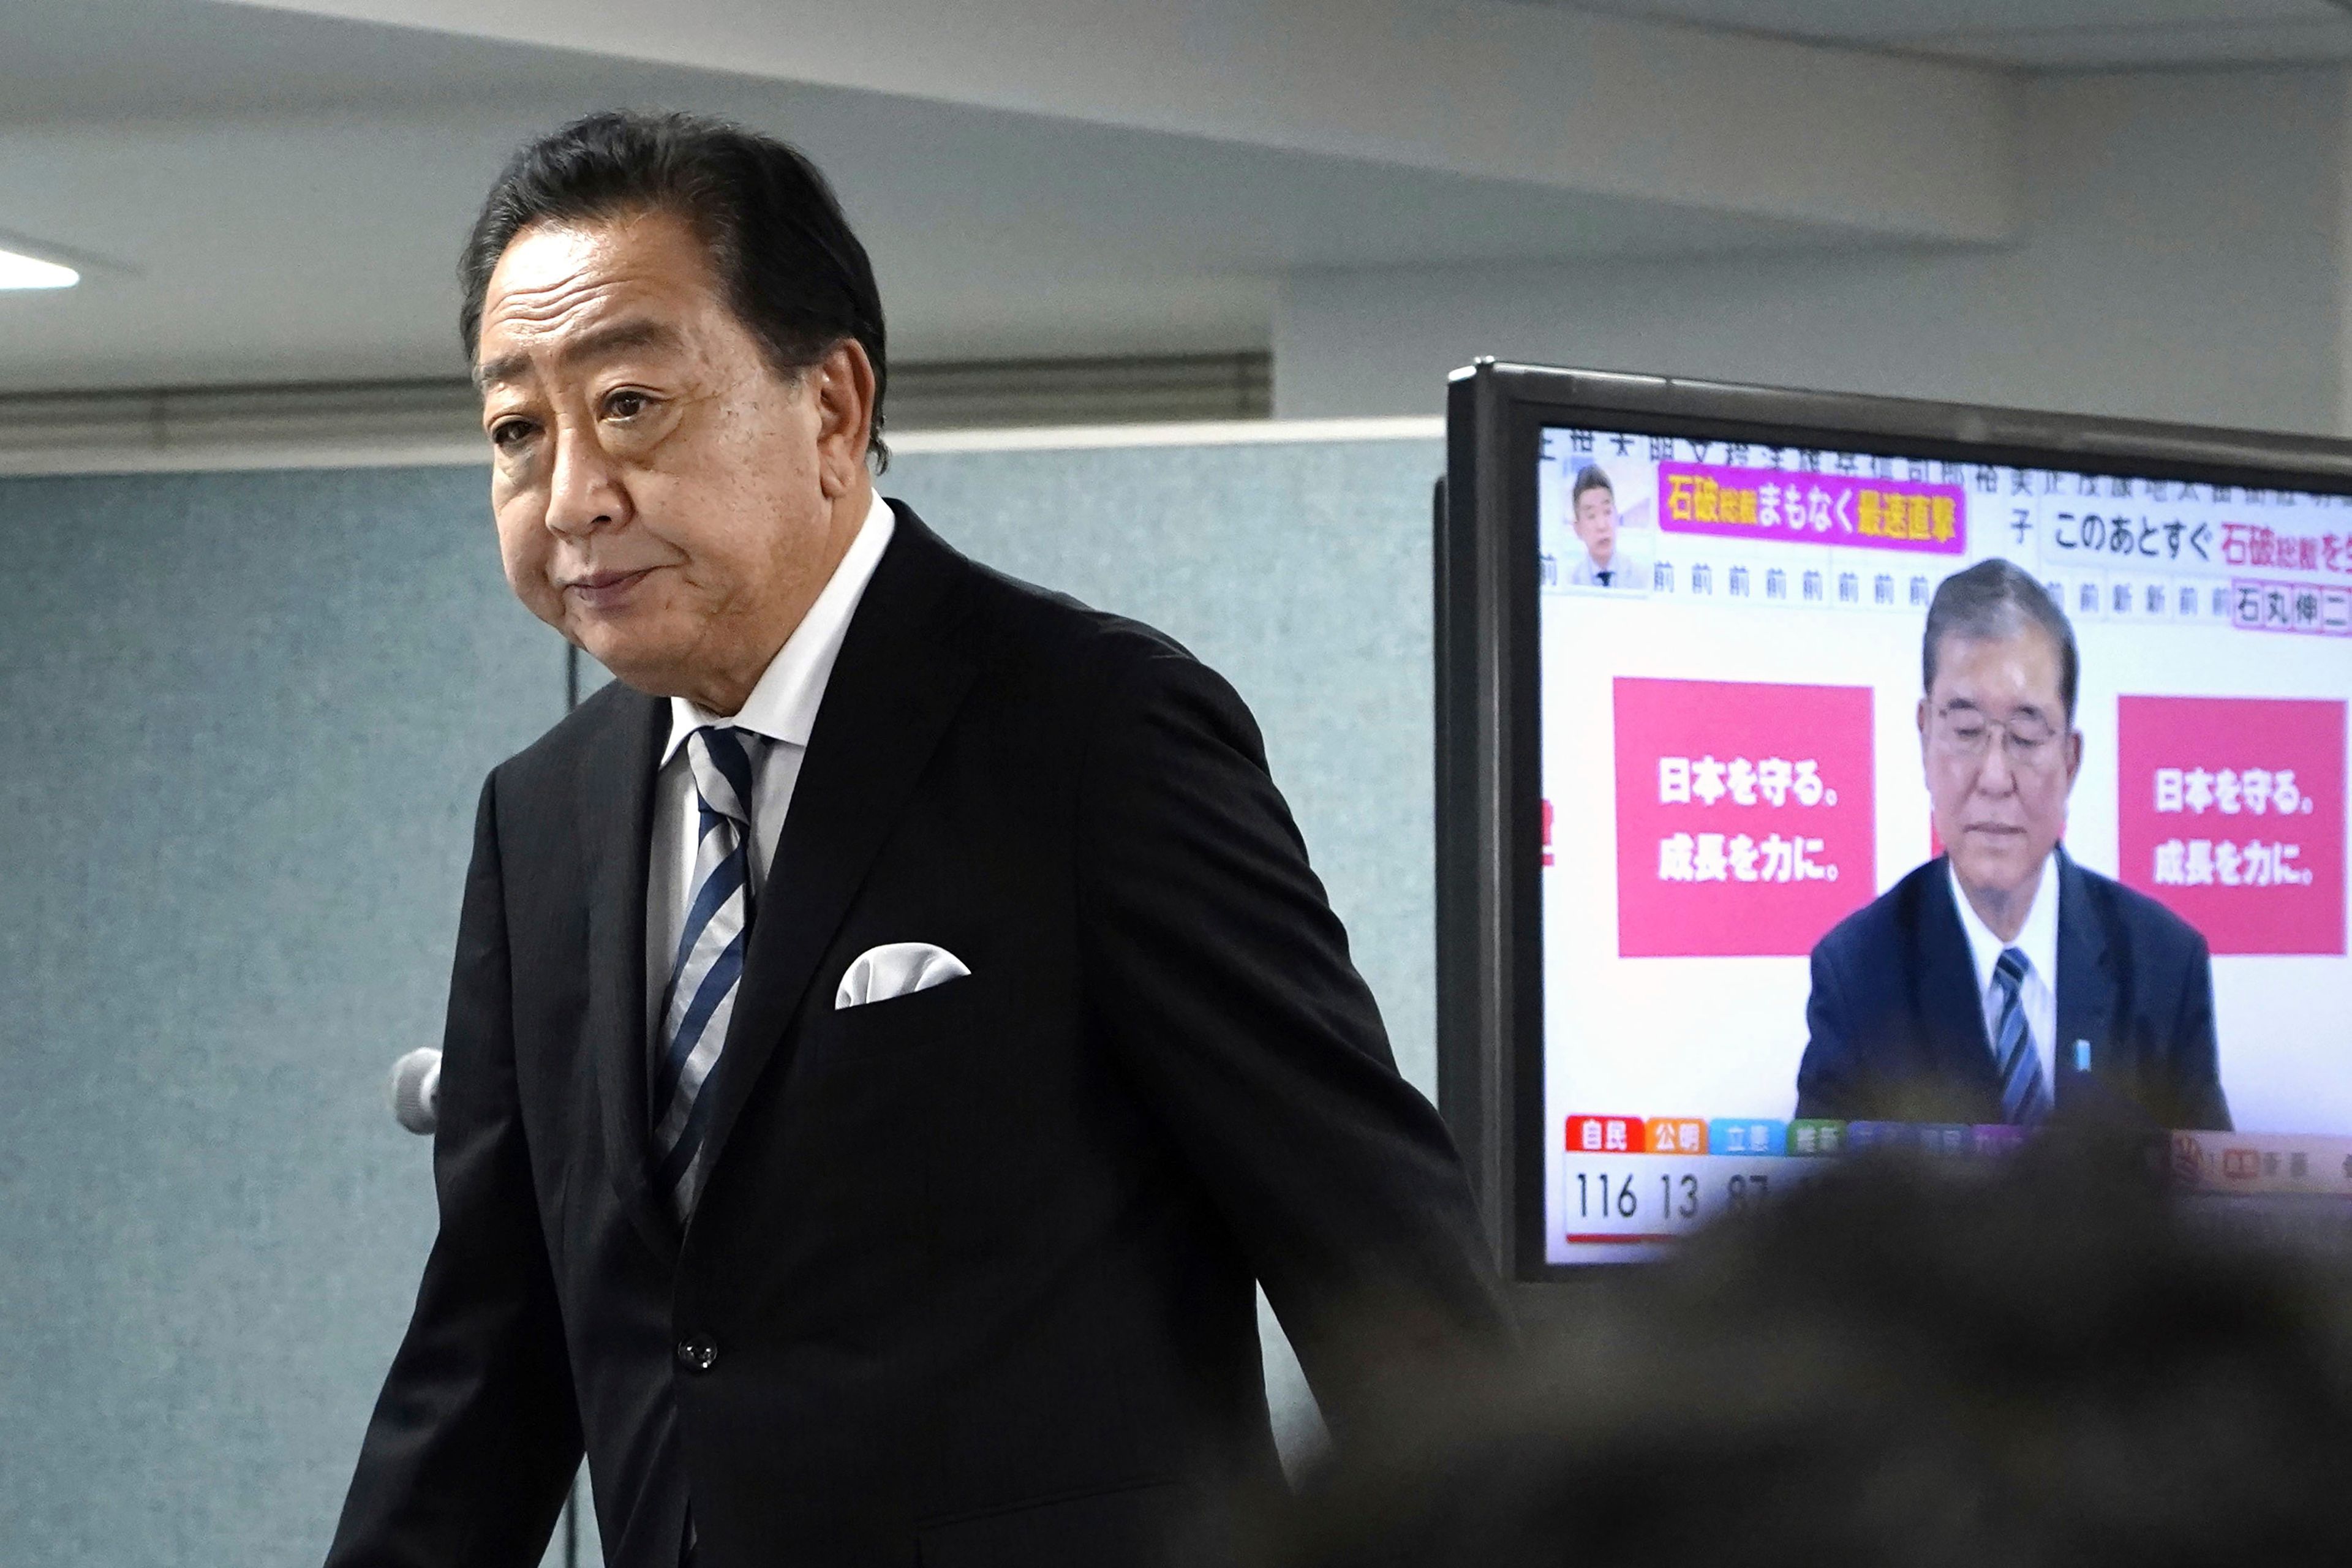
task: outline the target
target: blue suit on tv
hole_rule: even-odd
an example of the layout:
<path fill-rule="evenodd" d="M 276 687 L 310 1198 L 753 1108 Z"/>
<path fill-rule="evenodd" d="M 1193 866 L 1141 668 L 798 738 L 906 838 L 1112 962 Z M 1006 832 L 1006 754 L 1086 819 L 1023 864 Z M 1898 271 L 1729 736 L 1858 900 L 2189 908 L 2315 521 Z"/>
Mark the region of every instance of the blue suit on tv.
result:
<path fill-rule="evenodd" d="M 1990 1124 L 2002 1121 L 2000 1088 L 1973 963 L 1944 858 L 1938 856 L 1832 929 L 1812 950 L 1808 1043 L 1798 1075 L 1797 1117 Z M 2219 1079 L 2209 948 L 2193 928 L 2155 900 L 2078 866 L 2061 847 L 2051 858 L 2060 893 L 2053 1121 L 2124 1127 L 2227 1131 L 2232 1126 Z"/>

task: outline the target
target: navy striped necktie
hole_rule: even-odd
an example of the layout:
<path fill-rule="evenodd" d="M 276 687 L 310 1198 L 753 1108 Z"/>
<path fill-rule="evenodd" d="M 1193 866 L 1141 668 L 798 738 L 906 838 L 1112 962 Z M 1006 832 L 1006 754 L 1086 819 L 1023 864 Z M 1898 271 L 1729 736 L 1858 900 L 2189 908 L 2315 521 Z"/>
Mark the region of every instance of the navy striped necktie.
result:
<path fill-rule="evenodd" d="M 2052 1100 L 2028 1026 L 2021 994 L 2021 984 L 2032 965 L 2022 951 L 2013 946 L 2005 948 L 1996 963 L 1994 984 L 2001 997 L 1995 1034 L 1997 1061 L 2001 1077 L 2003 1121 L 2014 1125 L 2032 1126 L 2041 1123 L 2051 1112 Z"/>
<path fill-rule="evenodd" d="M 690 895 L 661 1013 L 653 1092 L 655 1186 L 668 1196 L 681 1221 L 690 1217 L 706 1174 L 703 1140 L 714 1097 L 706 1091 L 728 1033 L 753 914 L 751 805 L 754 792 L 755 761 L 766 740 L 751 731 L 707 725 L 692 732 L 687 748 L 699 810 Z"/>

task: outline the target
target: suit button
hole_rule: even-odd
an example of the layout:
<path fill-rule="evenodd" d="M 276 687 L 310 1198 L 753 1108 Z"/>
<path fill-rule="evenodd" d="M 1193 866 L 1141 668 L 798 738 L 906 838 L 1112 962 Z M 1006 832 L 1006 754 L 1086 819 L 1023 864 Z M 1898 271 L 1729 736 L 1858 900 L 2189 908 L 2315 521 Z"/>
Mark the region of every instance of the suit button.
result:
<path fill-rule="evenodd" d="M 695 1337 L 679 1342 L 676 1348 L 676 1356 L 680 1364 L 691 1372 L 706 1373 L 712 1369 L 718 1358 L 717 1346 L 708 1338 Z"/>

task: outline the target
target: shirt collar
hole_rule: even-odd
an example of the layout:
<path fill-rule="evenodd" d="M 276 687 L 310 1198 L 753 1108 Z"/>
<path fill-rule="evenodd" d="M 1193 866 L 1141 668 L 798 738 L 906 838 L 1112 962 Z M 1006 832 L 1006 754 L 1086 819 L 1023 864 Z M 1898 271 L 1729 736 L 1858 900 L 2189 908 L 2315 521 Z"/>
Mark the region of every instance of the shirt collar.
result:
<path fill-rule="evenodd" d="M 730 724 L 785 743 L 805 748 L 833 667 L 862 595 L 895 531 L 895 515 L 877 491 L 847 551 L 801 622 L 759 679 L 740 712 L 730 717 L 710 714 L 684 698 L 671 698 L 672 724 L 662 761 L 666 766 L 695 729 L 709 724 Z"/>
<path fill-rule="evenodd" d="M 1980 996 L 1992 986 L 1996 964 L 2006 944 L 2016 946 L 2023 952 L 2036 976 L 2055 994 L 2061 858 L 2054 850 L 2043 862 L 2032 903 L 2014 943 L 2005 944 L 1978 915 L 1963 891 L 1948 859 L 1948 878 L 1978 975 Z"/>

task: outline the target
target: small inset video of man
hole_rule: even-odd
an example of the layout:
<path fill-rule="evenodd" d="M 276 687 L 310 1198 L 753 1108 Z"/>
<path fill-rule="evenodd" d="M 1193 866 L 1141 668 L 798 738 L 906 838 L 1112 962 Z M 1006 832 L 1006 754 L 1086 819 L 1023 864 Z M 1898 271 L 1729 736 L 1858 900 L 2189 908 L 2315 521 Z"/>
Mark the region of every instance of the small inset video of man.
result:
<path fill-rule="evenodd" d="M 1606 472 L 1595 464 L 1581 468 L 1571 487 L 1571 528 L 1584 549 L 1568 578 L 1569 585 L 1585 587 L 1640 587 L 1640 566 L 1619 549 L 1620 521 L 1614 488 Z"/>

